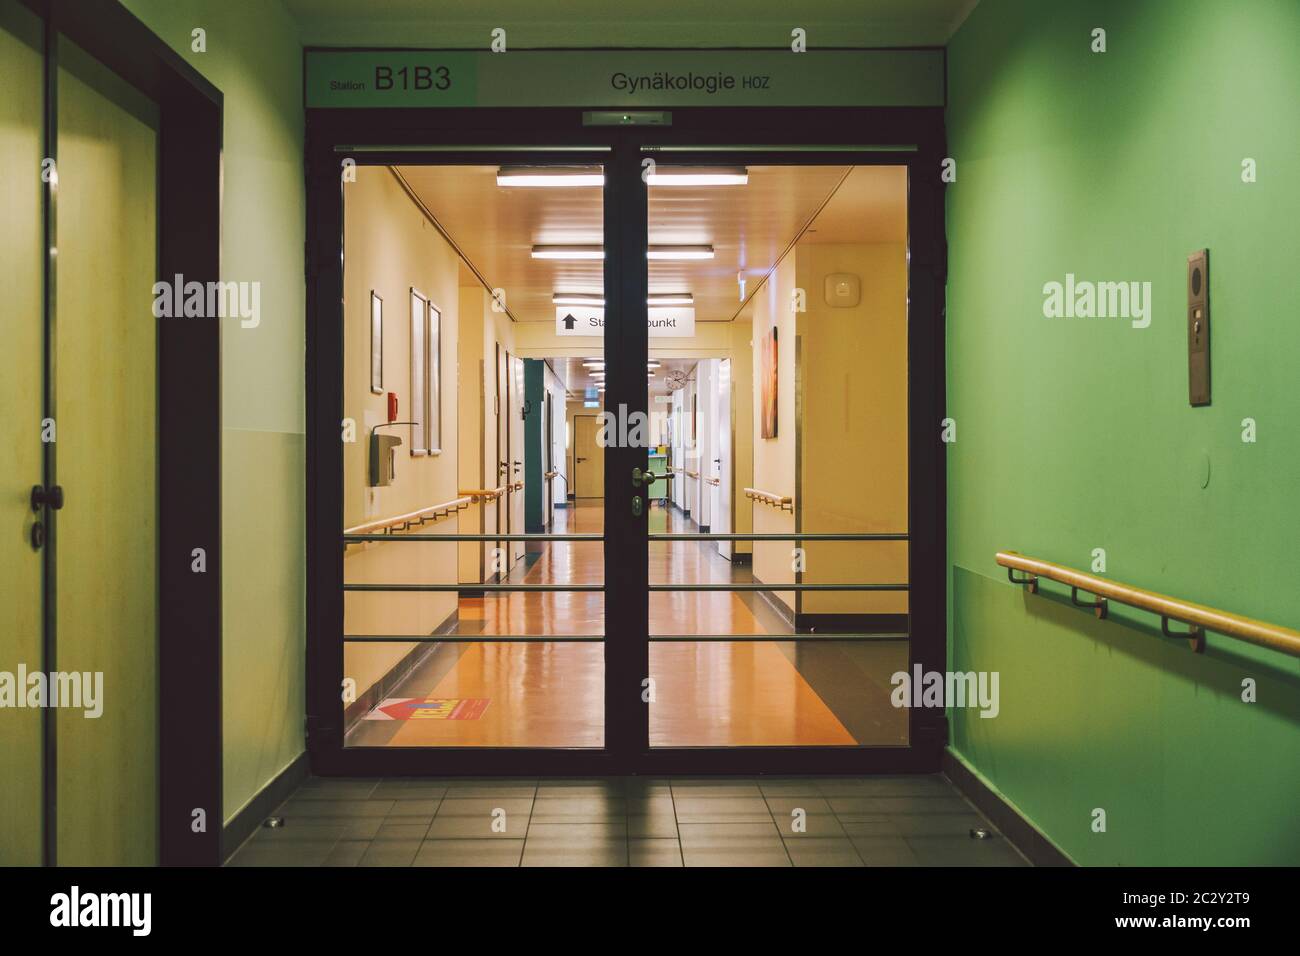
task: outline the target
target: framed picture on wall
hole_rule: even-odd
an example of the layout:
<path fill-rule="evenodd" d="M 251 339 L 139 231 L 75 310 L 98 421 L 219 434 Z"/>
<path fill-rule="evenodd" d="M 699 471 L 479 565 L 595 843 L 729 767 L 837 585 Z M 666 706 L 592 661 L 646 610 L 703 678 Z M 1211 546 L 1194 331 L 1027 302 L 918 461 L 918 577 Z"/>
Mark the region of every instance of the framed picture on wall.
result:
<path fill-rule="evenodd" d="M 427 354 L 426 404 L 424 417 L 426 440 L 425 444 L 430 454 L 440 454 L 441 450 L 441 310 L 431 303 L 427 303 L 428 321 L 426 340 Z"/>
<path fill-rule="evenodd" d="M 427 327 L 428 300 L 412 287 L 410 293 L 410 369 L 411 381 L 410 404 L 410 456 L 423 456 L 430 453 L 427 438 L 427 428 L 428 360 Z"/>
<path fill-rule="evenodd" d="M 778 425 L 777 416 L 778 404 L 778 353 L 777 328 L 773 326 L 762 344 L 761 389 L 761 436 L 764 440 L 777 437 Z"/>
<path fill-rule="evenodd" d="M 372 290 L 370 297 L 370 322 L 371 326 L 370 345 L 371 392 L 377 394 L 383 394 L 383 324 L 382 313 L 383 303 L 381 298 Z"/>

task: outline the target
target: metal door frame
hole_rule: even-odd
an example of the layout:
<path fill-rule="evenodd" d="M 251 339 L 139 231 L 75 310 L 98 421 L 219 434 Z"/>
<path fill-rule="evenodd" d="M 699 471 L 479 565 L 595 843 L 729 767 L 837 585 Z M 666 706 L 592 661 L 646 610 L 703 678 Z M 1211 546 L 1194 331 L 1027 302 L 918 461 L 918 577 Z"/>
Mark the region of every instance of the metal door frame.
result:
<path fill-rule="evenodd" d="M 674 109 L 671 127 L 584 127 L 581 109 L 423 108 L 308 109 L 306 147 L 308 227 L 307 513 L 308 547 L 307 746 L 314 772 L 339 775 L 695 773 L 851 773 L 936 771 L 947 738 L 944 712 L 912 709 L 907 747 L 826 747 L 648 748 L 648 708 L 640 698 L 648 670 L 648 535 L 646 513 L 634 518 L 629 507 L 632 469 L 647 467 L 647 449 L 605 449 L 605 574 L 606 640 L 604 749 L 344 747 L 339 687 L 342 676 L 342 474 L 338 424 L 342 416 L 342 157 L 367 165 L 519 163 L 524 146 L 530 163 L 600 162 L 605 168 L 606 406 L 646 411 L 646 192 L 640 163 L 647 150 L 680 149 L 692 162 L 735 163 L 733 148 L 779 139 L 779 145 L 746 150 L 746 164 L 905 164 L 909 171 L 909 568 L 912 661 L 928 670 L 945 669 L 946 633 L 944 448 L 937 437 L 944 406 L 944 292 L 946 265 L 940 168 L 945 146 L 942 107 Z M 580 535 L 516 535 L 519 540 L 588 540 Z"/>

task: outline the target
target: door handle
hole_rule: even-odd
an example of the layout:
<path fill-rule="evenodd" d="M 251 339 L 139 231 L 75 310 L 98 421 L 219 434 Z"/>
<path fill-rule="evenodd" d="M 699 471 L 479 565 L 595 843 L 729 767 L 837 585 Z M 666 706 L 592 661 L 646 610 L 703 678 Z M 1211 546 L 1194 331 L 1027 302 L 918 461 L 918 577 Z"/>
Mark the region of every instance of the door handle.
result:
<path fill-rule="evenodd" d="M 30 500 L 32 512 L 37 512 L 44 506 L 48 505 L 52 510 L 60 510 L 64 503 L 64 493 L 61 486 L 55 485 L 47 489 L 40 485 L 33 485 L 31 492 Z"/>
<path fill-rule="evenodd" d="M 643 471 L 638 467 L 634 467 L 632 475 L 632 484 L 634 488 L 640 488 L 643 483 L 648 485 L 660 479 L 669 480 L 674 476 L 670 473 L 664 474 L 655 474 L 647 470 Z"/>

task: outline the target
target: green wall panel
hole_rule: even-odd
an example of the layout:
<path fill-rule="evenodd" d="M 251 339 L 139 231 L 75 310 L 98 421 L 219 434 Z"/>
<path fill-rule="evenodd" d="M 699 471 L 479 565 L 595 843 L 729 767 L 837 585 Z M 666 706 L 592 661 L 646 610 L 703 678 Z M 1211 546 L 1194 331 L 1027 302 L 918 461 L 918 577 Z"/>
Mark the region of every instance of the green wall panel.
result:
<path fill-rule="evenodd" d="M 305 604 L 304 430 L 305 212 L 303 169 L 302 59 L 297 27 L 279 0 L 125 0 L 124 5 L 214 84 L 224 95 L 221 280 L 258 282 L 261 314 L 255 327 L 243 327 L 238 319 L 222 319 L 223 774 L 224 816 L 230 818 L 303 751 Z M 205 52 L 193 50 L 192 30 L 205 30 Z"/>
<path fill-rule="evenodd" d="M 954 748 L 1081 863 L 1300 863 L 1300 827 L 1288 802 L 1300 789 L 1300 721 L 1284 701 L 1300 697 L 1300 661 L 1210 635 L 1212 654 L 1200 661 L 1144 631 L 1153 618 L 1119 611 L 1119 623 L 1095 625 L 1083 610 L 1030 614 L 1013 588 L 981 580 L 997 573 L 994 551 L 1012 549 L 1087 570 L 1095 548 L 1105 548 L 1108 577 L 1294 627 L 1300 626 L 1295 549 L 1300 509 L 1300 431 L 1295 427 L 1299 276 L 1291 261 L 1300 243 L 1300 126 L 1294 120 L 1300 81 L 1300 6 L 1292 2 L 1141 4 L 1107 2 L 1064 8 L 1017 0 L 984 0 L 949 45 L 949 151 L 958 161 L 958 181 L 948 186 L 948 414 L 957 419 L 958 441 L 949 446 L 949 551 L 953 567 L 952 659 L 1002 671 L 1003 713 L 993 721 L 954 711 Z M 1087 280 L 1152 282 L 1152 323 L 1140 330 L 1124 319 L 1045 319 L 1043 286 L 1070 273 Z M 1213 405 L 1188 407 L 1185 313 L 1186 256 L 1210 248 Z M 1109 838 L 1089 837 L 1083 807 L 1114 806 Z M 1244 675 L 1260 681 L 1260 703 L 1242 704 L 1237 686 Z M 1106 28 L 1108 53 L 1092 53 L 1090 33 Z M 1109 650 L 1089 628 L 1125 632 Z M 1244 418 L 1257 421 L 1258 442 L 1242 442 Z M 1257 182 L 1241 181 L 1246 157 L 1258 162 Z"/>

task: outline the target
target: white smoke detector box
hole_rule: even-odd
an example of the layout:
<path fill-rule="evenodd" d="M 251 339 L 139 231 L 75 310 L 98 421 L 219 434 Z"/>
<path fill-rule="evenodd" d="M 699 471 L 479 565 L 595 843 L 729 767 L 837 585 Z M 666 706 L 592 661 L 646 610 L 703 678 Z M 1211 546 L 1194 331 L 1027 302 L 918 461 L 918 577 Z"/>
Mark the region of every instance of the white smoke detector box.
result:
<path fill-rule="evenodd" d="M 824 297 L 827 305 L 836 308 L 850 308 L 858 305 L 861 297 L 861 284 L 860 277 L 854 274 L 844 273 L 834 273 L 826 276 L 824 287 Z"/>

